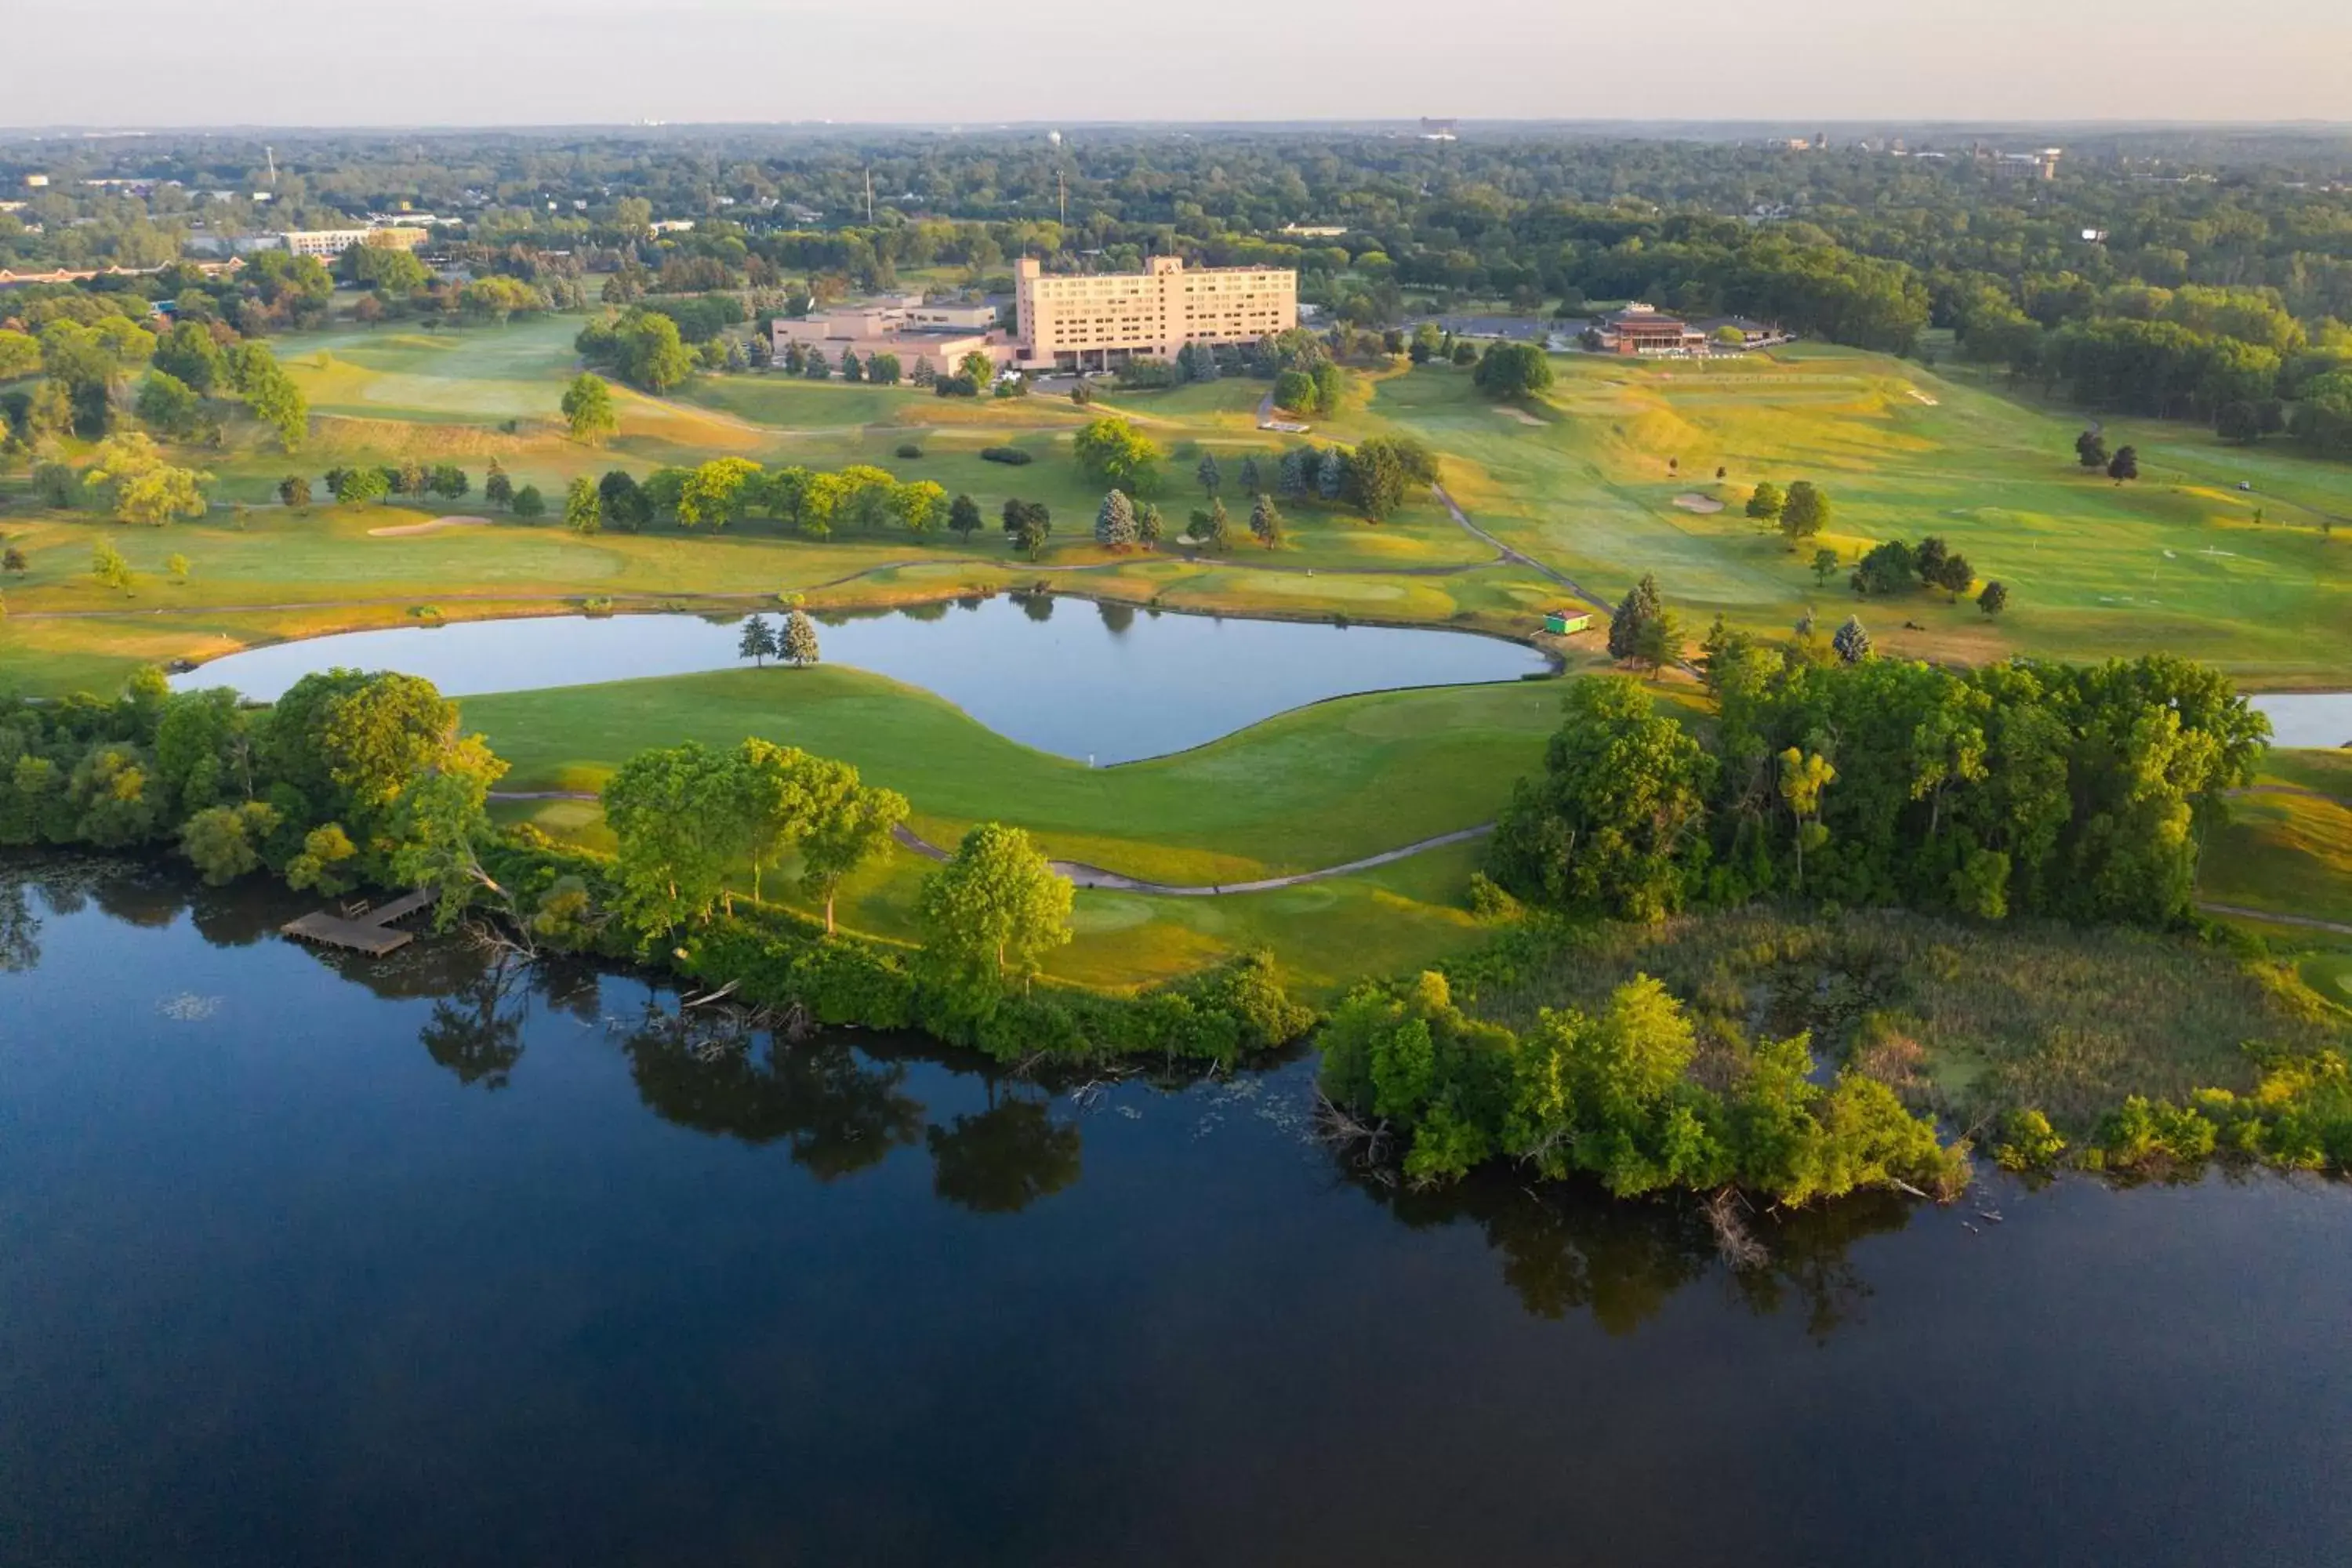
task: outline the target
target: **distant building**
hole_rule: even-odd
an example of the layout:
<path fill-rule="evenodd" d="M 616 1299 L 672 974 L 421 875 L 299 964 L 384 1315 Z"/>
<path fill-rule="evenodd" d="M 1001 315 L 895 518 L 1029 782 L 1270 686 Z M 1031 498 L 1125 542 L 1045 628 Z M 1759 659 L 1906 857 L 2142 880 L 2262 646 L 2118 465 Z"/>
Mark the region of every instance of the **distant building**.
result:
<path fill-rule="evenodd" d="M 1990 166 L 1996 178 L 2006 180 L 2054 180 L 2063 149 L 2050 148 L 2032 153 L 1998 154 L 1990 160 Z"/>
<path fill-rule="evenodd" d="M 25 176 L 25 184 L 29 188 L 38 189 L 47 187 L 50 182 L 49 176 L 45 174 L 32 174 Z"/>
<path fill-rule="evenodd" d="M 1286 223 L 1279 232 L 1290 237 L 1307 238 L 1342 238 L 1351 231 L 1347 226 L 1305 226 Z"/>
<path fill-rule="evenodd" d="M 281 248 L 299 256 L 308 256 L 327 259 L 337 258 L 354 244 L 413 250 L 431 238 L 428 231 L 423 227 L 384 226 L 379 227 L 282 232 L 262 237 L 258 248 Z"/>
<path fill-rule="evenodd" d="M 1420 122 L 1422 139 L 1438 142 L 1452 142 L 1458 139 L 1458 121 L 1454 119 L 1433 119 L 1423 117 Z"/>
<path fill-rule="evenodd" d="M 1187 344 L 1218 345 L 1249 342 L 1297 326 L 1297 274 L 1294 270 L 1259 267 L 1187 268 L 1180 257 L 1152 257 L 1142 273 L 1046 276 L 1035 258 L 1015 262 L 1016 329 L 1023 368 L 1073 370 L 1113 367 L 1140 356 L 1171 360 Z"/>

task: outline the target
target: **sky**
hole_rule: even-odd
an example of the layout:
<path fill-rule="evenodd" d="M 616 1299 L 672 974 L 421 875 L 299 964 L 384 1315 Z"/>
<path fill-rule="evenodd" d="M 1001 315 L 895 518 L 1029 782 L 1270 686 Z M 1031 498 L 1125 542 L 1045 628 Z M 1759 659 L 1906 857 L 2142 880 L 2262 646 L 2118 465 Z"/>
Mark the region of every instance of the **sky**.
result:
<path fill-rule="evenodd" d="M 0 36 L 0 125 L 134 128 L 212 125 L 434 126 L 813 121 L 953 123 L 1414 118 L 1697 121 L 2352 121 L 2352 0 L 2271 0 L 2234 8 L 2202 0 L 1685 0 L 1660 9 L 1570 0 L 404 0 L 395 4 L 300 7 L 260 0 L 108 0 L 102 52 L 92 55 L 87 9 L 26 1 Z"/>

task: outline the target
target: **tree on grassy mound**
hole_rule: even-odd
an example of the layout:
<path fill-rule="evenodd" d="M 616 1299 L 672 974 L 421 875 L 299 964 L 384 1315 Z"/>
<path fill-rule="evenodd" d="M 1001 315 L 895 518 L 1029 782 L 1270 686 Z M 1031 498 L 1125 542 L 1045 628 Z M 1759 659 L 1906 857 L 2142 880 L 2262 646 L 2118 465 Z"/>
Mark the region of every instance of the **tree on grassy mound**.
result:
<path fill-rule="evenodd" d="M 763 667 L 765 658 L 777 656 L 781 646 L 772 626 L 763 616 L 755 615 L 746 619 L 739 642 L 738 658 L 753 658 L 756 668 Z"/>
<path fill-rule="evenodd" d="M 818 635 L 814 620 L 803 610 L 795 607 L 786 616 L 778 649 L 780 657 L 799 668 L 819 663 L 821 656 Z"/>

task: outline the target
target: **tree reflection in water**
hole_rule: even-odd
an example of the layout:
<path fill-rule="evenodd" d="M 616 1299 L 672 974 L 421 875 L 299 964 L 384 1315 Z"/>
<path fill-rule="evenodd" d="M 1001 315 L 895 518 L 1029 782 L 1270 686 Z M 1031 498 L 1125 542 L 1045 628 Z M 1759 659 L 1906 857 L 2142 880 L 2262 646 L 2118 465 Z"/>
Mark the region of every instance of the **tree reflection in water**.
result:
<path fill-rule="evenodd" d="M 791 1044 L 772 1032 L 754 1031 L 728 1015 L 678 1016 L 649 1005 L 642 1021 L 623 1044 L 638 1092 L 646 1106 L 672 1123 L 758 1145 L 783 1142 L 793 1160 L 825 1182 L 878 1164 L 892 1150 L 919 1142 L 925 1119 L 924 1106 L 901 1091 L 906 1068 L 897 1064 L 867 1061 L 837 1037 Z"/>
<path fill-rule="evenodd" d="M 1465 1221 L 1477 1225 L 1501 1258 L 1503 1275 L 1528 1313 L 1553 1321 L 1585 1312 L 1610 1335 L 1629 1334 L 1657 1316 L 1675 1292 L 1704 1280 L 1715 1280 L 1759 1316 L 1774 1316 L 1792 1304 L 1803 1310 L 1807 1334 L 1818 1341 L 1857 1321 L 1872 1291 L 1849 1258 L 1853 1241 L 1901 1229 L 1912 1215 L 1911 1205 L 1885 1194 L 1859 1196 L 1811 1209 L 1750 1220 L 1750 1230 L 1769 1254 L 1762 1265 L 1734 1269 L 1722 1265 L 1715 1235 L 1695 1202 L 1681 1197 L 1645 1202 L 1615 1200 L 1596 1189 L 1570 1183 L 1528 1187 L 1499 1173 L 1486 1173 L 1454 1188 L 1422 1192 L 1371 1175 L 1349 1159 L 1348 1177 L 1410 1227 L 1433 1228 Z"/>
<path fill-rule="evenodd" d="M 436 998 L 429 1021 L 419 1030 L 419 1040 L 436 1064 L 449 1069 L 462 1085 L 480 1084 L 490 1091 L 505 1088 L 524 1050 L 521 1031 L 528 1016 L 527 966 L 501 955 L 459 985 L 453 994 Z"/>
<path fill-rule="evenodd" d="M 934 1163 L 933 1191 L 941 1199 L 979 1214 L 1017 1213 L 1039 1198 L 1061 1191 L 1077 1179 L 1081 1167 L 1081 1133 L 1076 1126 L 1055 1121 L 1045 1103 L 1012 1097 L 998 1103 L 993 1079 L 989 1082 L 990 1106 L 979 1113 L 955 1116 L 949 1126 L 929 1125 L 924 1135 Z"/>

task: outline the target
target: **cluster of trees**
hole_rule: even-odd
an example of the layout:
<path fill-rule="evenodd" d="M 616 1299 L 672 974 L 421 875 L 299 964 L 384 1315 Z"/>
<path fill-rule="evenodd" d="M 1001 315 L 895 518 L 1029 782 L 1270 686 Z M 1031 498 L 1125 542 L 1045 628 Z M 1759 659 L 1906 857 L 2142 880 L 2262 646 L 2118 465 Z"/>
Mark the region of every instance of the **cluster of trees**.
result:
<path fill-rule="evenodd" d="M 796 605 L 784 616 L 781 630 L 757 614 L 746 619 L 739 643 L 738 657 L 755 660 L 755 666 L 764 666 L 764 659 L 772 656 L 801 668 L 820 662 L 821 649 L 814 620 Z"/>
<path fill-rule="evenodd" d="M 1721 712 L 1704 738 L 1653 707 L 1643 687 L 1620 676 L 1577 681 L 1540 773 L 1521 782 L 1489 847 L 1489 873 L 1514 895 L 1547 908 L 1654 921 L 1696 901 L 1723 906 L 1780 892 L 1855 905 L 1895 904 L 1997 920 L 2013 914 L 2164 926 L 2189 914 L 2200 843 L 2226 814 L 2226 792 L 2250 781 L 2270 730 L 2218 671 L 2163 654 L 2088 667 L 2017 660 L 1964 672 L 1869 657 L 1867 644 L 1832 655 L 1806 637 L 1781 648 L 1717 626 L 1707 640 L 1704 674 Z"/>
<path fill-rule="evenodd" d="M 683 384 L 698 368 L 699 359 L 683 340 L 677 323 L 670 315 L 635 306 L 615 319 L 593 321 L 575 337 L 575 349 L 588 364 L 607 369 L 623 380 L 648 393 L 664 394 Z"/>
<path fill-rule="evenodd" d="M 479 858 L 492 833 L 483 803 L 505 766 L 459 727 L 456 705 L 414 677 L 340 670 L 305 678 L 268 710 L 248 710 L 226 689 L 172 694 L 159 672 L 142 670 L 112 702 L 79 696 L 47 704 L 0 704 L 0 845 L 82 845 L 113 850 L 174 848 L 208 881 L 221 884 L 263 868 L 328 897 L 364 884 L 433 888 L 447 917 L 494 886 Z"/>
<path fill-rule="evenodd" d="M 1826 531 L 1833 518 L 1833 509 L 1828 495 L 1809 480 L 1797 479 L 1784 490 L 1769 480 L 1761 481 L 1753 488 L 1744 510 L 1750 519 L 1777 527 L 1792 547 Z"/>
<path fill-rule="evenodd" d="M 1855 593 L 1863 595 L 1892 595 L 1917 589 L 1943 589 L 1953 602 L 1975 585 L 1975 572 L 1963 554 L 1951 551 L 1940 537 L 1931 535 L 1922 539 L 1916 547 L 1897 539 L 1881 542 L 1865 553 L 1849 580 Z M 2007 605 L 2007 589 L 1992 582 L 1979 601 L 1992 615 Z"/>
<path fill-rule="evenodd" d="M 1242 491 L 1255 499 L 1270 489 L 1284 500 L 1342 506 L 1376 523 L 1393 515 L 1414 492 L 1440 482 L 1442 471 L 1438 454 L 1414 437 L 1375 437 L 1353 447 L 1301 446 L 1286 449 L 1274 465 L 1273 483 L 1268 487 L 1255 458 L 1245 459 L 1240 469 Z"/>
<path fill-rule="evenodd" d="M 1507 401 L 1530 398 L 1552 385 L 1553 374 L 1548 354 L 1538 344 L 1498 342 L 1490 343 L 1477 360 L 1474 374 L 1474 385 L 1487 396 Z"/>
<path fill-rule="evenodd" d="M 1526 1034 L 1472 1017 L 1454 1004 L 1444 975 L 1428 972 L 1408 985 L 1361 987 L 1340 1005 L 1322 1033 L 1321 1086 L 1329 1101 L 1360 1122 L 1391 1131 L 1405 1142 L 1404 1173 L 1420 1184 L 1451 1181 L 1490 1161 L 1507 1159 L 1548 1180 L 1589 1173 L 1620 1197 L 1672 1190 L 1706 1192 L 1732 1184 L 1790 1207 L 1864 1189 L 1897 1186 L 1949 1194 L 1965 1184 L 1965 1151 L 1942 1146 L 1931 1121 L 1907 1112 L 1886 1085 L 1855 1071 L 1842 1070 L 1827 1087 L 1816 1080 L 1809 1038 L 1702 1040 L 1688 1016 L 1661 984 L 1644 975 L 1619 988 L 1599 1014 L 1547 1010 Z"/>
<path fill-rule="evenodd" d="M 192 320 L 144 322 L 106 311 L 129 296 L 110 295 L 35 301 L 26 314 L 39 324 L 35 331 L 0 326 L 0 381 L 39 375 L 37 385 L 0 393 L 0 457 L 39 453 L 66 437 L 98 439 L 121 428 L 128 414 L 158 437 L 182 443 L 217 443 L 225 399 L 241 395 L 250 415 L 274 431 L 287 452 L 299 448 L 308 430 L 308 403 L 264 343 L 239 340 L 231 329 Z M 86 308 L 69 311 L 55 309 L 70 301 Z M 130 378 L 143 368 L 134 394 Z"/>

